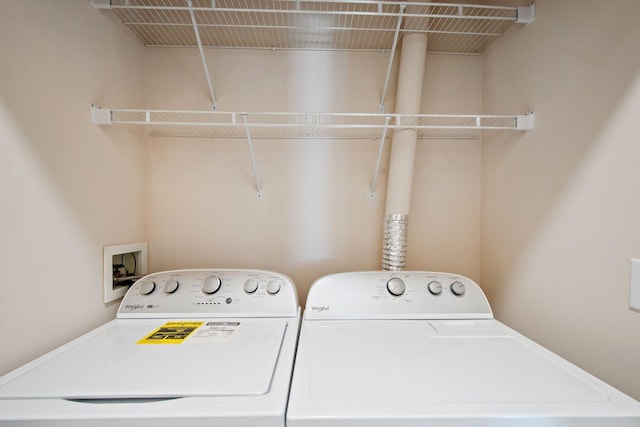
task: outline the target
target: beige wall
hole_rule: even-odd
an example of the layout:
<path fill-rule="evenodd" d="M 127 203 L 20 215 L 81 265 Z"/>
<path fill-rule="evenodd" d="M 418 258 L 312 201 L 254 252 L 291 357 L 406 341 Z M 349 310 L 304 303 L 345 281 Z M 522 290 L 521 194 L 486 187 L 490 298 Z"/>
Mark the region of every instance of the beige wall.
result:
<path fill-rule="evenodd" d="M 3 278 L 0 318 L 1 325 L 21 325 L 6 331 L 5 342 L 11 342 L 0 361 L 1 374 L 114 317 L 117 304 L 102 304 L 102 250 L 104 245 L 149 240 L 151 270 L 210 266 L 268 268 L 290 274 L 299 285 L 302 302 L 311 282 L 322 275 L 341 271 L 379 268 L 388 143 L 374 201 L 368 198 L 379 142 L 370 140 L 320 141 L 315 140 L 255 141 L 255 152 L 265 200 L 257 201 L 246 141 L 142 137 L 142 132 L 118 127 L 98 127 L 90 123 L 89 105 L 94 102 L 107 107 L 205 109 L 211 107 L 198 53 L 190 49 L 146 49 L 108 13 L 96 11 L 86 1 L 18 2 L 3 0 L 0 17 L 0 81 L 0 225 L 1 229 L 0 256 Z M 387 54 L 367 54 L 234 51 L 206 52 L 221 110 L 377 112 L 387 65 Z M 457 271 L 479 278 L 479 141 L 420 141 L 409 244 L 408 268 Z M 480 57 L 429 55 L 423 112 L 477 112 L 480 102 Z M 393 74 L 386 103 L 387 111 L 393 111 L 395 82 Z"/>
<path fill-rule="evenodd" d="M 342 271 L 379 269 L 388 157 L 388 142 L 374 202 L 368 196 L 377 156 L 378 140 L 255 140 L 255 156 L 265 199 L 257 200 L 246 140 L 167 138 L 149 138 L 149 213 L 148 222 L 151 270 L 190 267 L 244 267 L 273 269 L 290 275 L 297 284 L 302 302 L 312 281 L 323 275 Z M 389 55 L 318 52 L 222 51 L 206 51 L 220 111 L 377 112 Z M 419 143 L 410 226 L 408 268 L 456 271 L 479 279 L 480 217 L 480 142 L 468 141 L 427 141 Z M 198 51 L 190 49 L 147 49 L 147 105 L 151 108 L 211 108 Z M 481 58 L 471 56 L 428 55 L 423 112 L 472 113 L 480 109 Z M 393 111 L 395 87 L 392 83 L 386 105 L 388 111 Z"/>
<path fill-rule="evenodd" d="M 487 136 L 483 139 L 482 170 L 483 243 L 482 248 L 482 285 L 488 292 L 497 317 L 636 398 L 640 399 L 640 314 L 628 310 L 628 274 L 630 257 L 640 257 L 640 194 L 638 189 L 640 149 L 637 124 L 640 113 L 640 58 L 638 54 L 640 3 L 635 0 L 604 2 L 593 0 L 537 0 L 537 20 L 528 27 L 516 30 L 501 39 L 484 55 L 483 82 L 483 110 L 485 114 L 535 108 L 537 123 L 535 131 L 522 135 L 507 134 Z"/>
<path fill-rule="evenodd" d="M 89 106 L 93 102 L 126 106 L 143 102 L 142 81 L 144 74 L 143 47 L 129 34 L 104 17 L 84 0 L 26 1 L 0 0 L 0 270 L 3 274 L 0 289 L 0 323 L 3 332 L 0 370 L 1 374 L 113 318 L 117 305 L 104 306 L 102 298 L 102 250 L 104 245 L 144 240 L 144 145 L 139 136 L 123 129 L 102 129 L 90 124 Z"/>

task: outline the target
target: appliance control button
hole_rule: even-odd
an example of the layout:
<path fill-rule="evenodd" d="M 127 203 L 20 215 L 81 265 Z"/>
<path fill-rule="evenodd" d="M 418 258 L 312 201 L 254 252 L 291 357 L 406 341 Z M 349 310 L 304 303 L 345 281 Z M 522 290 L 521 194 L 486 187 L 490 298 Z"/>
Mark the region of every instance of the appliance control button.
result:
<path fill-rule="evenodd" d="M 402 279 L 397 277 L 392 277 L 387 283 L 387 289 L 392 295 L 397 296 L 401 296 L 405 291 L 405 283 Z"/>
<path fill-rule="evenodd" d="M 143 295 L 148 295 L 152 293 L 155 289 L 155 283 L 151 280 L 147 280 L 143 282 L 142 282 L 140 286 L 140 293 Z"/>
<path fill-rule="evenodd" d="M 454 295 L 458 296 L 462 296 L 465 292 L 465 285 L 458 281 L 456 281 L 451 284 L 451 291 Z"/>
<path fill-rule="evenodd" d="M 273 295 L 277 294 L 280 290 L 281 287 L 280 282 L 272 280 L 268 282 L 267 287 L 267 292 L 272 295 Z"/>
<path fill-rule="evenodd" d="M 254 279 L 249 279 L 245 282 L 243 287 L 245 292 L 251 294 L 255 292 L 258 288 L 258 282 Z"/>
<path fill-rule="evenodd" d="M 164 292 L 168 294 L 172 294 L 173 293 L 177 290 L 179 286 L 179 282 L 175 279 L 170 279 L 165 282 L 163 289 Z"/>
<path fill-rule="evenodd" d="M 214 294 L 220 289 L 221 285 L 221 280 L 218 276 L 210 275 L 205 278 L 202 284 L 202 291 L 206 294 Z"/>
<path fill-rule="evenodd" d="M 440 295 L 442 292 L 442 285 L 439 281 L 433 280 L 428 284 L 428 288 L 429 292 L 433 295 Z"/>

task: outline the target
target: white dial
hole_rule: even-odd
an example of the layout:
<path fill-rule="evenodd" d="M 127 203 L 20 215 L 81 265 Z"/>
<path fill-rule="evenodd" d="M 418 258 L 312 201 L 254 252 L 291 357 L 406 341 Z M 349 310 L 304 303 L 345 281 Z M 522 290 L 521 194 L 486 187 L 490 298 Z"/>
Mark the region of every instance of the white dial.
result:
<path fill-rule="evenodd" d="M 440 295 L 442 291 L 442 284 L 436 280 L 432 280 L 428 285 L 428 289 L 431 294 L 436 295 Z"/>
<path fill-rule="evenodd" d="M 387 289 L 392 295 L 397 296 L 401 296 L 405 291 L 405 285 L 404 281 L 400 278 L 396 277 L 392 277 L 387 283 Z"/>
<path fill-rule="evenodd" d="M 458 281 L 456 281 L 451 284 L 451 291 L 454 295 L 458 296 L 462 296 L 465 292 L 465 285 Z"/>
<path fill-rule="evenodd" d="M 248 279 L 244 284 L 244 291 L 250 294 L 255 292 L 258 288 L 258 282 L 254 279 Z"/>
<path fill-rule="evenodd" d="M 152 280 L 148 280 L 141 283 L 140 288 L 140 293 L 143 295 L 148 295 L 152 293 L 155 289 L 155 284 Z"/>
<path fill-rule="evenodd" d="M 163 289 L 164 292 L 168 294 L 172 294 L 173 293 L 177 290 L 179 286 L 179 282 L 175 279 L 170 279 L 165 282 Z"/>
<path fill-rule="evenodd" d="M 279 281 L 277 281 L 271 280 L 273 281 L 269 281 L 267 285 L 267 291 L 268 293 L 273 295 L 278 293 L 280 290 L 281 286 Z"/>
<path fill-rule="evenodd" d="M 202 284 L 202 291 L 206 294 L 214 294 L 220 289 L 221 285 L 221 280 L 218 276 L 212 275 L 206 277 Z"/>

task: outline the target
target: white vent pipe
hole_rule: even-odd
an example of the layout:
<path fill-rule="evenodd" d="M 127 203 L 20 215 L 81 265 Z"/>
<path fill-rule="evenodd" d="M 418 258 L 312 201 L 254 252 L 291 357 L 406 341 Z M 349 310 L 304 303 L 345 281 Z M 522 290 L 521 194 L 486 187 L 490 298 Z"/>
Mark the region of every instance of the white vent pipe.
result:
<path fill-rule="evenodd" d="M 408 216 L 410 209 L 415 153 L 417 138 L 417 131 L 412 129 L 405 129 L 393 132 L 385 213 L 382 268 L 386 270 L 402 270 L 405 266 Z M 419 114 L 420 110 L 425 61 L 427 49 L 427 38 L 425 34 L 413 33 L 404 35 L 401 50 L 396 103 L 396 114 Z"/>

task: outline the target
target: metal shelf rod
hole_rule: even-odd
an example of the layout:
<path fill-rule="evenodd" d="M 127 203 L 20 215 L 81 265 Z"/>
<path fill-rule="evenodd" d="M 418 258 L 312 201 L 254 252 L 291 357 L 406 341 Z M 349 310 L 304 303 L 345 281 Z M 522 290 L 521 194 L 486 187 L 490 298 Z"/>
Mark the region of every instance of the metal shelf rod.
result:
<path fill-rule="evenodd" d="M 213 110 L 217 110 L 217 101 L 214 90 L 209 73 L 200 34 L 196 20 L 195 14 L 192 3 L 192 0 L 187 0 L 188 5 L 194 31 L 201 58 L 203 65 L 206 78 L 212 102 L 212 106 Z"/>
<path fill-rule="evenodd" d="M 111 4 L 108 9 L 136 10 L 175 11 L 220 12 L 220 13 L 237 12 L 292 14 L 307 14 L 311 13 L 343 15 L 399 16 L 397 12 L 383 12 L 379 6 L 377 11 L 373 12 L 361 10 L 330 10 L 308 9 L 297 8 L 295 9 L 282 9 L 215 7 L 167 6 L 134 5 L 125 5 Z M 402 3 L 409 7 L 428 7 L 432 8 L 443 7 L 451 7 L 476 10 L 485 10 L 506 11 L 513 12 L 514 17 L 497 16 L 487 15 L 466 15 L 458 13 L 452 14 L 418 13 L 412 13 L 405 15 L 408 17 L 434 17 L 462 19 L 489 19 L 512 20 L 516 18 L 519 10 L 524 8 L 501 6 L 466 5 L 447 3 L 434 3 L 404 2 Z M 324 2 L 312 1 L 309 3 L 318 4 L 360 4 L 366 6 L 371 6 L 371 2 L 355 2 L 351 1 L 335 2 Z M 393 7 L 398 6 L 398 2 L 382 2 L 382 6 L 389 6 Z"/>
<path fill-rule="evenodd" d="M 400 4 L 400 14 L 397 21 L 394 37 L 390 53 L 390 56 L 386 75 L 382 94 L 381 99 L 379 106 L 379 112 L 384 112 L 384 103 L 386 98 L 386 94 L 388 89 L 388 85 L 392 69 L 393 62 L 396 50 L 403 18 L 403 15 L 402 15 L 406 8 L 406 4 Z"/>
<path fill-rule="evenodd" d="M 242 114 L 242 118 L 244 123 L 250 155 L 252 164 L 253 172 L 255 180 L 257 192 L 257 197 L 260 201 L 263 197 L 256 164 L 251 136 L 250 129 L 248 125 L 248 119 L 247 114 Z"/>
<path fill-rule="evenodd" d="M 375 191 L 382 157 L 384 144 L 386 139 L 387 127 L 390 121 L 391 117 L 387 116 L 385 119 L 385 126 L 383 130 L 381 135 L 378 153 L 375 169 L 369 196 L 371 200 L 375 199 Z"/>
<path fill-rule="evenodd" d="M 320 117 L 355 118 L 361 117 L 366 118 L 380 118 L 382 123 L 386 117 L 391 117 L 392 119 L 403 118 L 462 118 L 476 119 L 478 117 L 485 119 L 504 119 L 511 118 L 515 119 L 517 115 L 489 115 L 467 114 L 397 114 L 391 113 L 387 114 L 371 113 L 345 113 L 325 112 L 321 113 L 277 112 L 252 112 L 244 111 L 240 112 L 196 110 L 180 110 L 158 109 L 149 110 L 147 109 L 108 109 L 92 105 L 92 108 L 99 110 L 107 110 L 113 113 L 137 113 L 146 114 L 147 112 L 151 114 L 195 114 L 215 116 L 227 116 L 230 118 L 235 115 L 258 116 L 306 117 L 312 117 L 316 118 Z M 532 111 L 527 113 L 527 115 L 532 114 Z M 253 124 L 249 123 L 250 127 Z"/>

